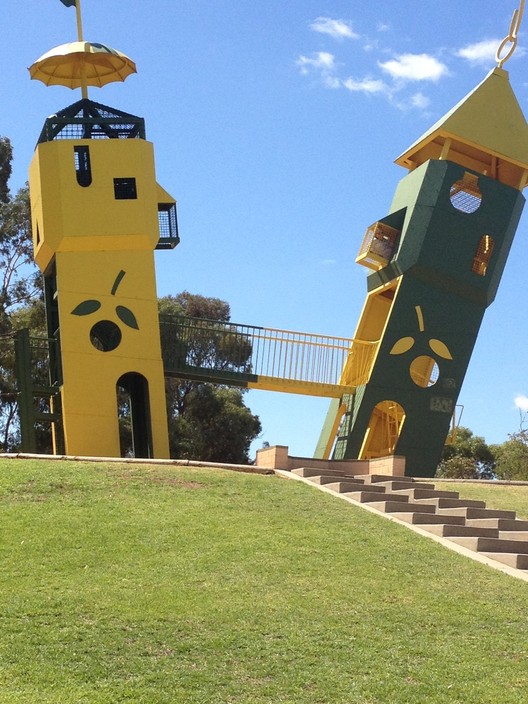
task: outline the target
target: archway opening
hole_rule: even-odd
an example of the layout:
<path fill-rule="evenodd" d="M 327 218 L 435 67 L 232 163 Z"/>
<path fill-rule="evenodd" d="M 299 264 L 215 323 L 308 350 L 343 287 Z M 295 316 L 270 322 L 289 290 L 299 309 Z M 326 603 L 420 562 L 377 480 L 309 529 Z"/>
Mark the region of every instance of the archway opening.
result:
<path fill-rule="evenodd" d="M 405 412 L 401 405 L 394 401 L 390 400 L 386 400 L 377 404 L 372 412 L 359 457 L 359 459 L 369 459 L 393 455 L 405 420 Z"/>
<path fill-rule="evenodd" d="M 153 456 L 153 450 L 151 420 L 148 382 L 146 378 L 139 373 L 129 372 L 118 379 L 116 386 L 116 391 L 118 406 L 119 430 L 120 438 L 121 456 L 130 456 L 142 458 L 149 458 Z"/>

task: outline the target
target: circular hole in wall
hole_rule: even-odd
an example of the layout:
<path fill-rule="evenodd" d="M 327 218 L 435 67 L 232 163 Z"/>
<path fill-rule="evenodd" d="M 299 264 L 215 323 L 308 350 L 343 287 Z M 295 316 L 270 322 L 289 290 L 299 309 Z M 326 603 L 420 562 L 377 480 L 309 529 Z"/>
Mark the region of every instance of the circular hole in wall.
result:
<path fill-rule="evenodd" d="M 121 342 L 122 334 L 120 329 L 113 321 L 104 320 L 96 323 L 90 330 L 90 340 L 93 346 L 100 351 L 105 352 L 111 351 L 117 348 Z"/>
<path fill-rule="evenodd" d="M 450 187 L 450 201 L 454 208 L 462 212 L 469 214 L 473 213 L 480 207 L 482 200 L 482 195 L 478 186 L 478 180 L 476 176 L 466 173 L 463 179 L 456 182 Z"/>
<path fill-rule="evenodd" d="M 410 375 L 413 382 L 418 386 L 423 388 L 427 388 L 434 385 L 437 381 L 439 376 L 439 369 L 438 365 L 434 359 L 426 355 L 422 355 L 414 359 L 410 366 Z"/>

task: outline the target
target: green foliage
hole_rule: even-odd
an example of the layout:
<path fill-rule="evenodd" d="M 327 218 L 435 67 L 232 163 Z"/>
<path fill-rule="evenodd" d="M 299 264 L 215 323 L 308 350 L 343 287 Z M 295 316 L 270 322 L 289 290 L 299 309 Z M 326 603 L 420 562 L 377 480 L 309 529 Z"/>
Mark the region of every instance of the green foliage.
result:
<path fill-rule="evenodd" d="M 8 202 L 0 202 L 0 334 L 9 332 L 12 328 L 9 321 L 9 317 L 12 311 L 19 305 L 26 302 L 36 295 L 41 290 L 41 278 L 33 262 L 33 254 L 30 217 L 29 193 L 27 185 L 13 197 L 9 197 Z"/>
<path fill-rule="evenodd" d="M 9 179 L 11 174 L 12 148 L 9 139 L 0 136 L 0 449 L 5 451 L 16 449 L 19 440 L 17 422 L 17 398 L 14 374 L 13 332 L 25 326 L 35 329 L 41 325 L 34 308 L 24 313 L 19 310 L 31 301 L 40 288 L 40 277 L 33 263 L 29 197 L 27 185 L 13 197 L 9 190 Z M 28 320 L 24 320 L 24 315 L 28 315 Z"/>
<path fill-rule="evenodd" d="M 510 435 L 508 440 L 502 444 L 495 447 L 494 449 L 497 458 L 496 471 L 497 478 L 505 480 L 515 480 L 528 481 L 528 430 L 523 429 L 521 420 L 521 427 L 518 432 Z"/>
<path fill-rule="evenodd" d="M 7 203 L 9 200 L 9 181 L 12 171 L 12 146 L 10 140 L 5 137 L 0 137 L 0 203 Z"/>
<path fill-rule="evenodd" d="M 230 307 L 228 303 L 217 298 L 211 297 L 206 297 L 184 291 L 174 296 L 170 295 L 160 298 L 159 303 L 159 312 L 163 315 L 193 317 L 201 318 L 216 321 L 228 322 L 230 318 Z"/>
<path fill-rule="evenodd" d="M 435 477 L 440 478 L 463 479 L 477 479 L 481 478 L 478 470 L 478 466 L 476 462 L 473 458 L 459 455 L 455 455 L 446 460 L 443 460 L 438 466 Z"/>
<path fill-rule="evenodd" d="M 118 704 L 518 704 L 526 700 L 526 584 L 448 550 L 398 525 L 299 483 L 269 476 L 184 468 L 49 461 L 0 460 L 0 530 L 2 537 L 0 671 L 2 704 Z"/>
<path fill-rule="evenodd" d="M 18 418 L 18 400 L 15 373 L 15 359 L 13 338 L 9 336 L 0 340 L 2 355 L 1 371 L 2 375 L 3 402 L 0 408 L 0 431 L 2 435 L 1 443 L 6 451 L 15 451 L 19 449 L 20 440 Z M 29 329 L 31 336 L 43 338 L 47 337 L 44 302 L 38 298 L 34 298 L 13 310 L 10 315 L 10 322 L 13 332 L 23 329 Z M 31 371 L 34 382 L 38 385 L 45 386 L 49 385 L 49 360 L 47 343 L 32 349 L 32 366 Z M 35 429 L 36 441 L 36 448 L 38 452 L 47 453 L 51 452 L 51 430 L 49 424 L 38 422 Z M 49 400 L 40 397 L 36 402 L 40 411 L 49 412 Z"/>
<path fill-rule="evenodd" d="M 486 479 L 493 478 L 495 470 L 495 456 L 493 451 L 481 436 L 475 436 L 471 430 L 462 426 L 457 429 L 455 442 L 444 447 L 442 460 L 437 468 L 436 477 L 441 478 L 449 478 Z"/>
<path fill-rule="evenodd" d="M 184 412 L 173 420 L 170 431 L 171 452 L 174 456 L 199 459 L 204 461 L 238 463 L 246 464 L 249 460 L 248 452 L 251 441 L 261 433 L 261 425 L 257 416 L 252 415 L 243 402 L 242 395 L 238 389 L 228 388 L 216 388 L 208 384 L 199 384 L 187 395 Z"/>
<path fill-rule="evenodd" d="M 220 462 L 249 463 L 249 446 L 261 431 L 260 421 L 243 402 L 243 393 L 239 390 L 186 380 L 166 379 L 171 457 Z M 162 346 L 164 357 L 175 361 L 179 359 L 194 367 L 239 371 L 247 371 L 252 345 L 242 336 L 231 334 L 218 326 L 214 322 L 228 323 L 230 315 L 229 305 L 219 299 L 192 294 L 186 291 L 176 296 L 167 296 L 160 299 L 159 308 L 161 317 L 195 317 L 207 321 L 193 332 L 185 342 L 176 338 L 169 326 L 162 325 Z"/>

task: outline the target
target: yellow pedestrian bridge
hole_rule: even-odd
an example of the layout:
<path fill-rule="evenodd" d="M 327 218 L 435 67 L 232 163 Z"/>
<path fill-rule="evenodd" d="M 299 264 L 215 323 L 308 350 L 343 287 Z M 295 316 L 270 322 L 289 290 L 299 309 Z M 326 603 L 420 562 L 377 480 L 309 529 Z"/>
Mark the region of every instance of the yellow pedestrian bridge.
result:
<path fill-rule="evenodd" d="M 334 398 L 341 398 L 344 394 L 353 393 L 356 387 L 367 382 L 379 342 L 368 341 L 231 323 L 196 318 L 161 316 L 160 321 L 162 351 L 166 376 L 183 378 L 242 387 Z"/>

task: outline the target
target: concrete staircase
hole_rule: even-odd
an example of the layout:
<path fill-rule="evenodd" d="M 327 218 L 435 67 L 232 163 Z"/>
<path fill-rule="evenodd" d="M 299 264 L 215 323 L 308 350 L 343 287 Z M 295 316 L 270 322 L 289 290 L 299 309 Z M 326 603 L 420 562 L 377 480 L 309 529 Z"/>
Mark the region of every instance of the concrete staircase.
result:
<path fill-rule="evenodd" d="M 326 470 L 323 475 L 319 469 L 298 468 L 291 472 L 310 482 L 342 495 L 382 513 L 394 514 L 398 519 L 478 553 L 490 559 L 520 570 L 528 570 L 528 520 L 518 520 L 514 511 L 487 509 L 484 501 L 460 499 L 457 492 L 438 490 L 430 482 L 420 482 L 408 477 L 397 477 L 381 475 L 369 475 L 351 476 L 340 470 Z"/>

